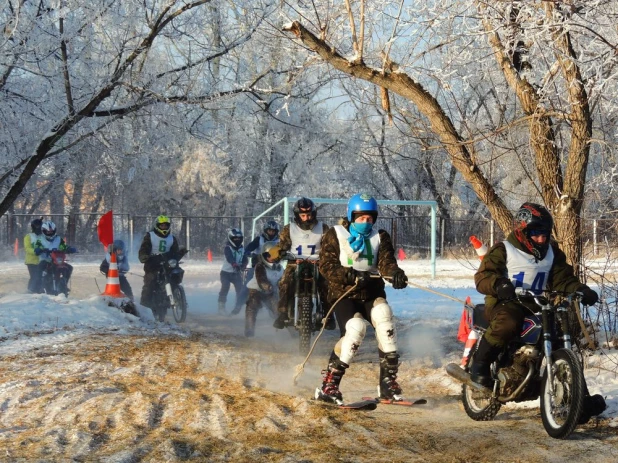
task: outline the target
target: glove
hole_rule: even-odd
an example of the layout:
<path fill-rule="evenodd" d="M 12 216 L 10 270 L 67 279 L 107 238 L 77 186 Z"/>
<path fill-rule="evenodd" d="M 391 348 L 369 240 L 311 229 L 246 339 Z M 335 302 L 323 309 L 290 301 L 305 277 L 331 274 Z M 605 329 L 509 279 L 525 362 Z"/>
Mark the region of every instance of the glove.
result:
<path fill-rule="evenodd" d="M 347 285 L 355 285 L 359 289 L 363 288 L 367 286 L 371 278 L 370 272 L 364 271 L 357 271 L 350 267 L 346 273 L 346 281 Z"/>
<path fill-rule="evenodd" d="M 68 248 L 67 246 L 66 252 L 70 254 L 75 253 L 77 253 L 78 252 L 76 248 L 71 246 L 69 246 Z"/>
<path fill-rule="evenodd" d="M 235 262 L 231 264 L 231 265 L 235 272 L 239 272 L 240 270 L 240 265 L 237 263 Z"/>
<path fill-rule="evenodd" d="M 407 283 L 408 279 L 405 273 L 402 269 L 397 269 L 392 276 L 392 287 L 395 289 L 402 289 L 406 287 L 407 287 Z"/>
<path fill-rule="evenodd" d="M 590 306 L 595 304 L 598 302 L 599 298 L 597 292 L 586 286 L 584 286 L 579 289 L 583 294 L 582 298 L 581 299 L 582 304 Z"/>
<path fill-rule="evenodd" d="M 515 298 L 516 296 L 515 292 L 515 288 L 511 281 L 505 278 L 497 280 L 495 288 L 498 300 L 510 300 Z"/>
<path fill-rule="evenodd" d="M 41 248 L 35 248 L 34 251 L 35 255 L 39 256 L 45 252 L 45 249 Z"/>
<path fill-rule="evenodd" d="M 153 271 L 157 269 L 163 260 L 163 257 L 160 255 L 152 255 L 146 261 L 144 266 L 146 271 Z"/>

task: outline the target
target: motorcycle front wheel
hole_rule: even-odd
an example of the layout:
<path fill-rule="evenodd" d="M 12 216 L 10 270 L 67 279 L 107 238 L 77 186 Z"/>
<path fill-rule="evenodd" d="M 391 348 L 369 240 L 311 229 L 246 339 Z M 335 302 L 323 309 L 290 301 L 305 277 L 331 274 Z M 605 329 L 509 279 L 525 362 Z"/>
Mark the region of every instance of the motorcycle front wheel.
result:
<path fill-rule="evenodd" d="M 174 304 L 172 307 L 173 316 L 176 323 L 181 323 L 185 321 L 187 312 L 187 304 L 186 297 L 183 286 L 175 286 L 173 289 Z"/>
<path fill-rule="evenodd" d="M 543 373 L 541 388 L 541 401 L 540 405 L 543 424 L 546 431 L 552 438 L 561 439 L 568 437 L 576 427 L 582 410 L 585 388 L 585 382 L 582 367 L 576 356 L 570 349 L 559 349 L 552 353 L 552 374 L 551 385 L 546 367 Z M 553 386 L 554 394 L 550 394 Z"/>
<path fill-rule="evenodd" d="M 312 313 L 313 305 L 311 297 L 300 297 L 298 301 L 299 309 L 298 331 L 299 333 L 299 353 L 302 355 L 306 355 L 309 351 L 313 324 L 312 321 Z"/>
<path fill-rule="evenodd" d="M 68 293 L 69 293 L 66 279 L 64 275 L 60 275 L 56 283 L 56 294 L 64 294 L 66 298 L 67 296 L 68 298 Z"/>

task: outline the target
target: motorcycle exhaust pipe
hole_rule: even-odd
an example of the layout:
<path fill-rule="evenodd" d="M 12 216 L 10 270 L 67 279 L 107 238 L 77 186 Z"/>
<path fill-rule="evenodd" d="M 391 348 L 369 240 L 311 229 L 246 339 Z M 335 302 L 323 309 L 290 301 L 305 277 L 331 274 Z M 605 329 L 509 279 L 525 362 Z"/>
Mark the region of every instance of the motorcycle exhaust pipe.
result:
<path fill-rule="evenodd" d="M 467 372 L 456 363 L 449 363 L 445 368 L 448 375 L 461 382 L 475 389 L 488 394 L 493 394 L 493 390 L 476 383 L 471 380 L 468 372 Z"/>

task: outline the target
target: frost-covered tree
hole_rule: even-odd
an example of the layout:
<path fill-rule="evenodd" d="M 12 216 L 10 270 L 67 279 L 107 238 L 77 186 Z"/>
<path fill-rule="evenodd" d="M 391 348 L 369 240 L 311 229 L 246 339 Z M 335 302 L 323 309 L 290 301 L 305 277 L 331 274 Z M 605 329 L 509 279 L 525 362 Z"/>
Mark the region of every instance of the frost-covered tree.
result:
<path fill-rule="evenodd" d="M 616 105 L 608 97 L 615 89 L 617 3 L 603 0 L 559 2 L 445 1 L 359 1 L 350 2 L 286 2 L 289 22 L 283 27 L 315 55 L 338 71 L 372 83 L 381 88 L 385 110 L 393 112 L 390 95 L 395 94 L 401 97 L 398 104 L 412 105 L 422 115 L 423 123 L 411 122 L 411 132 L 424 130 L 427 149 L 444 153 L 505 233 L 512 228 L 512 210 L 525 200 L 542 201 L 554 212 L 556 237 L 573 263 L 579 262 L 580 222 L 590 161 L 603 155 L 593 135 L 596 129 L 601 139 L 605 137 L 601 124 L 616 113 Z"/>
<path fill-rule="evenodd" d="M 265 18 L 273 9 L 269 2 L 255 1 L 166 0 L 128 1 L 44 0 L 33 2 L 22 0 L 7 0 L 0 8 L 0 24 L 3 34 L 0 44 L 0 115 L 3 128 L 0 134 L 0 215 L 5 213 L 22 192 L 42 164 L 55 157 L 68 156 L 72 164 L 84 162 L 82 145 L 89 137 L 105 145 L 105 136 L 123 126 L 122 120 L 133 113 L 142 114 L 147 108 L 165 104 L 181 104 L 206 105 L 227 96 L 255 91 L 261 76 L 248 76 L 236 71 L 237 53 L 252 37 Z"/>

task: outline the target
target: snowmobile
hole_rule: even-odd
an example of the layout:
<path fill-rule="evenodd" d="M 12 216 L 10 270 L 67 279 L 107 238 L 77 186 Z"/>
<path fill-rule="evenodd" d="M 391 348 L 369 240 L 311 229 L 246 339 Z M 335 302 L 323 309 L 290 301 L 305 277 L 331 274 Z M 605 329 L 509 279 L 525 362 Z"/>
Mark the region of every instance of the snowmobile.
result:
<path fill-rule="evenodd" d="M 477 421 L 490 421 L 495 417 L 503 404 L 540 399 L 541 416 L 545 430 L 551 437 L 559 439 L 568 437 L 579 423 L 585 423 L 590 417 L 590 401 L 605 400 L 600 396 L 589 396 L 585 382 L 582 364 L 572 348 L 569 319 L 570 304 L 576 305 L 582 295 L 578 292 L 567 294 L 546 291 L 538 292 L 516 288 L 516 299 L 528 306 L 539 308 L 525 317 L 522 331 L 519 337 L 509 343 L 491 367 L 493 387 L 488 388 L 471 381 L 469 371 L 478 342 L 472 348 L 463 367 L 452 362 L 445 368 L 448 374 L 463 383 L 462 402 L 468 416 Z M 471 321 L 471 329 L 477 331 L 479 340 L 488 327 L 483 304 L 473 306 L 465 305 L 469 313 L 467 319 Z"/>
<path fill-rule="evenodd" d="M 163 322 L 165 319 L 168 309 L 171 307 L 174 319 L 178 323 L 185 322 L 188 306 L 184 289 L 182 282 L 184 274 L 184 270 L 179 266 L 180 260 L 189 250 L 181 249 L 179 252 L 174 254 L 169 252 L 164 254 L 165 257 L 161 263 L 158 271 L 155 289 L 152 299 L 154 308 L 152 308 L 153 314 L 157 320 Z"/>

